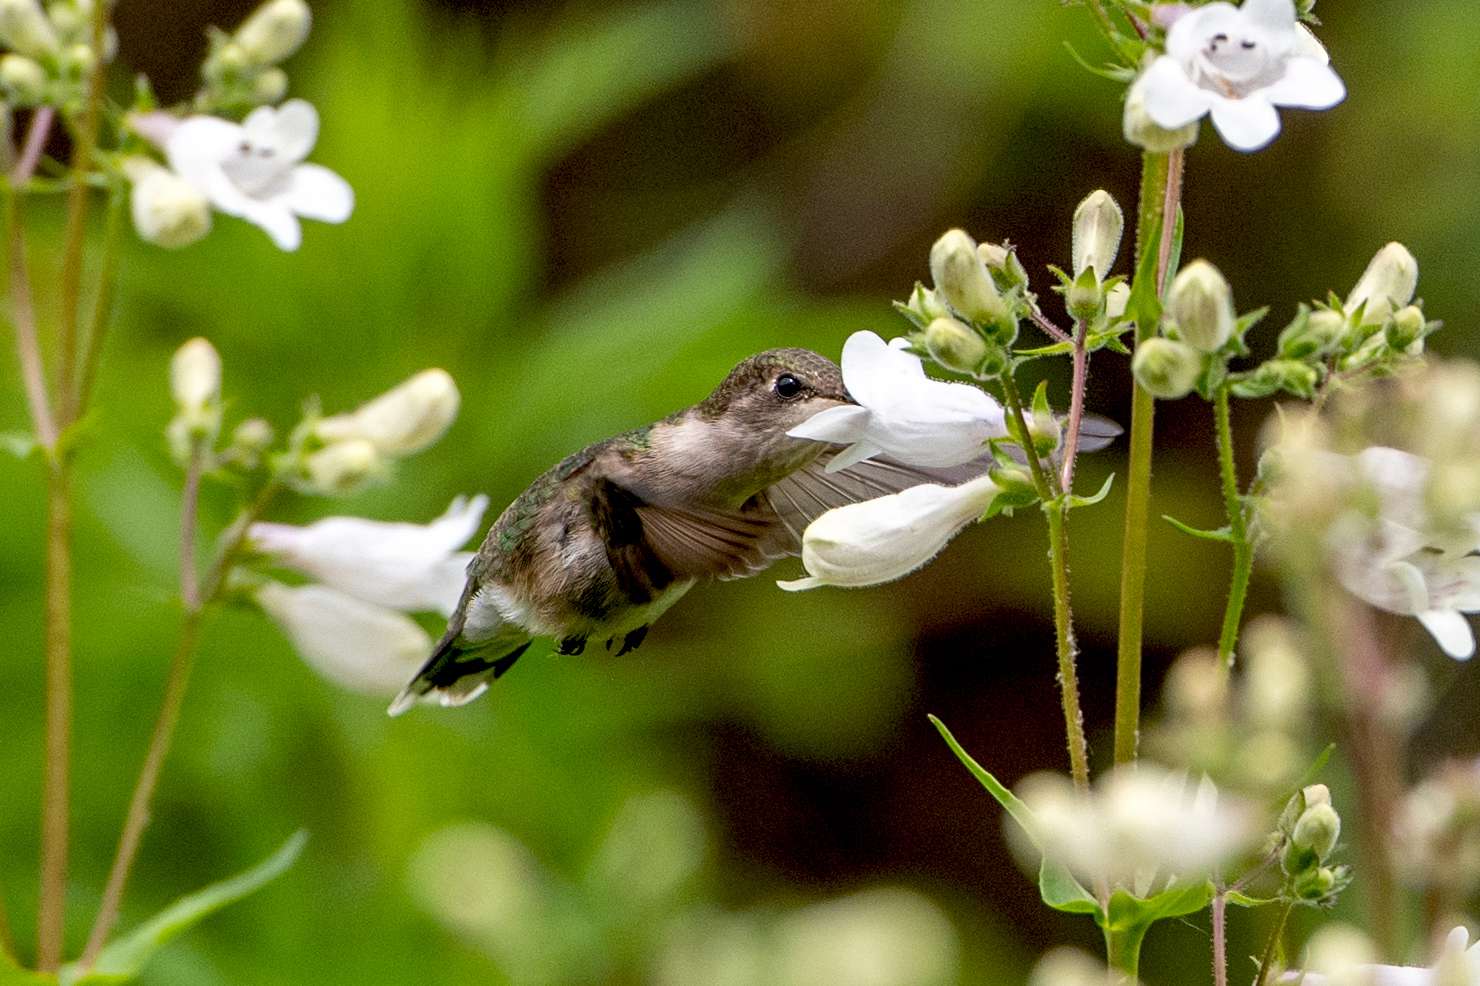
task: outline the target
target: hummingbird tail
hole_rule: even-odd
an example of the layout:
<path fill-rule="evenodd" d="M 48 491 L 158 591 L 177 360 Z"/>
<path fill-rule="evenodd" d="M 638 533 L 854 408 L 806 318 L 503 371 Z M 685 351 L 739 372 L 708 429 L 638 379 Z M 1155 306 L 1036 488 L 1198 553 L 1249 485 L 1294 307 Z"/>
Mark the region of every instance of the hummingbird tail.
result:
<path fill-rule="evenodd" d="M 500 635 L 480 642 L 466 641 L 458 632 L 450 631 L 439 643 L 430 657 L 410 683 L 401 691 L 388 708 L 389 716 L 398 716 L 419 703 L 436 704 L 446 707 L 461 706 L 476 699 L 520 658 L 533 641 L 527 636 Z"/>

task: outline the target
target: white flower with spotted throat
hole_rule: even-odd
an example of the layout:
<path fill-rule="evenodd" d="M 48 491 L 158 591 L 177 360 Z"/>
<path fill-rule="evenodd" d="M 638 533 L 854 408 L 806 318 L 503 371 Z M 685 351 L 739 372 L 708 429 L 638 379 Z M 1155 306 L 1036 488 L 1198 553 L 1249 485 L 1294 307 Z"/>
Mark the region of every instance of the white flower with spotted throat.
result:
<path fill-rule="evenodd" d="M 1167 32 L 1166 54 L 1157 58 L 1135 83 L 1136 95 L 1155 125 L 1174 131 L 1210 114 L 1215 128 L 1229 145 L 1243 152 L 1264 148 L 1280 131 L 1277 106 L 1325 110 L 1343 101 L 1347 90 L 1329 64 L 1329 55 L 1311 33 L 1298 22 L 1293 0 L 1246 0 L 1240 8 L 1225 2 L 1208 3 L 1180 16 Z"/>
<path fill-rule="evenodd" d="M 919 358 L 901 348 L 904 338 L 888 343 L 872 332 L 862 331 L 852 334 L 843 346 L 841 367 L 844 383 L 856 403 L 826 409 L 787 433 L 793 437 L 851 446 L 833 458 L 827 469 L 832 472 L 882 453 L 915 466 L 937 467 L 959 465 L 984 455 L 987 440 L 1007 435 L 1002 407 L 978 387 L 929 379 Z"/>
<path fill-rule="evenodd" d="M 250 113 L 241 125 L 213 116 L 194 116 L 162 126 L 146 117 L 142 129 L 151 129 L 163 136 L 162 144 L 172 169 L 206 195 L 218 211 L 244 219 L 264 229 L 278 247 L 286 251 L 296 250 L 301 243 L 300 217 L 333 223 L 344 222 L 354 209 L 353 190 L 341 176 L 319 165 L 304 162 L 317 140 L 320 120 L 314 107 L 303 100 L 291 100 L 277 108 L 263 106 Z"/>

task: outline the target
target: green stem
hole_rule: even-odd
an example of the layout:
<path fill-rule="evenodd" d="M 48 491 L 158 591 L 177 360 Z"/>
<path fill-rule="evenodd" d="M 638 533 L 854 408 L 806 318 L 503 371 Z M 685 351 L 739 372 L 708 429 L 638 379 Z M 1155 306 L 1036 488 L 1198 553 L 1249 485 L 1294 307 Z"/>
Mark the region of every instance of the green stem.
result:
<path fill-rule="evenodd" d="M 1005 403 L 1019 434 L 1023 437 L 1028 467 L 1048 521 L 1053 589 L 1058 677 L 1072 777 L 1077 788 L 1087 790 L 1089 782 L 1088 748 L 1083 723 L 1075 661 L 1077 650 L 1073 627 L 1068 568 L 1068 542 L 1065 501 L 1056 488 L 1056 476 L 1045 468 L 1032 448 L 1022 402 L 1012 371 L 1001 375 Z"/>
<path fill-rule="evenodd" d="M 1133 397 L 1121 574 L 1115 729 L 1115 763 L 1130 763 L 1136 759 L 1139 736 L 1142 647 L 1148 528 L 1154 434 L 1154 397 L 1136 382 Z M 1169 154 L 1144 154 L 1138 212 L 1136 248 L 1136 269 L 1147 250 L 1157 249 L 1156 285 L 1159 293 L 1168 271 L 1171 238 L 1178 207 L 1182 158 L 1180 151 Z M 1156 335 L 1157 324 L 1136 324 L 1137 345 Z M 1152 242 L 1158 228 L 1162 233 L 1159 241 Z"/>
<path fill-rule="evenodd" d="M 69 816 L 69 785 L 72 716 L 71 673 L 71 589 L 72 585 L 70 469 L 64 455 L 53 462 L 48 470 L 44 616 L 45 708 L 40 884 L 37 924 L 37 961 L 39 972 L 55 972 L 62 958 Z"/>
<path fill-rule="evenodd" d="M 79 414 L 84 413 L 89 403 L 101 354 L 112 319 L 114 297 L 118 276 L 120 256 L 119 243 L 126 203 L 125 188 L 120 181 L 110 187 L 104 227 L 102 263 L 91 317 L 81 341 L 75 384 L 74 404 Z"/>
<path fill-rule="evenodd" d="M 1223 494 L 1234 555 L 1233 572 L 1218 645 L 1219 664 L 1225 669 L 1231 669 L 1235 659 L 1235 649 L 1253 566 L 1253 547 L 1249 540 L 1246 515 L 1237 477 L 1230 417 L 1230 401 L 1229 386 L 1225 383 L 1216 391 L 1214 403 L 1216 431 Z"/>
<path fill-rule="evenodd" d="M 1147 929 L 1145 924 L 1123 929 L 1106 928 L 1105 933 L 1107 961 L 1111 971 L 1109 982 L 1114 986 L 1131 986 L 1139 980 L 1139 956 Z"/>
<path fill-rule="evenodd" d="M 1286 901 L 1282 907 L 1273 930 L 1269 938 L 1259 964 L 1259 973 L 1254 986 L 1267 986 L 1268 978 L 1277 948 L 1289 916 L 1294 906 L 1293 901 Z"/>

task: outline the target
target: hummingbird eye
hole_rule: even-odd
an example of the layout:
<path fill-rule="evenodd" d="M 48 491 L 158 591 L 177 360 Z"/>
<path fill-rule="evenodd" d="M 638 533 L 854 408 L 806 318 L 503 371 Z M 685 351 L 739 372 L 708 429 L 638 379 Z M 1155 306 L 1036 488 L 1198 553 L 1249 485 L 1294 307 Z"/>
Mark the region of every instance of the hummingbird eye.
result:
<path fill-rule="evenodd" d="M 789 373 L 783 373 L 776 378 L 773 389 L 778 396 L 784 400 L 792 400 L 800 396 L 804 389 L 804 385 L 799 378 Z"/>

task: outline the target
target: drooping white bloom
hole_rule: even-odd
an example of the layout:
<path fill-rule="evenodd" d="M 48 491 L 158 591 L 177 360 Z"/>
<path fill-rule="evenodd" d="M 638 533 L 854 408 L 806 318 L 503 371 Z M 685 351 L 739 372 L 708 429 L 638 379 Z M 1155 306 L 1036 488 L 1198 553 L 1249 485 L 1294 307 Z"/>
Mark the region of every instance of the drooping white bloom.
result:
<path fill-rule="evenodd" d="M 1449 656 L 1465 660 L 1475 653 L 1475 637 L 1463 613 L 1480 612 L 1480 558 L 1471 553 L 1480 550 L 1480 516 L 1472 517 L 1467 530 L 1440 533 L 1430 529 L 1424 498 L 1430 466 L 1425 459 L 1397 449 L 1374 446 L 1347 460 L 1331 455 L 1331 467 L 1348 470 L 1351 481 L 1375 493 L 1378 508 L 1375 516 L 1350 510 L 1333 522 L 1328 538 L 1335 574 L 1346 590 L 1369 604 L 1390 612 L 1416 616 Z"/>
<path fill-rule="evenodd" d="M 802 560 L 810 576 L 798 580 L 777 582 L 782 589 L 798 591 L 826 585 L 853 587 L 874 585 L 899 579 L 929 562 L 965 525 L 985 512 L 1000 491 L 991 478 L 984 476 L 956 487 L 925 484 L 872 500 L 855 503 L 827 511 L 811 523 L 803 534 Z"/>
<path fill-rule="evenodd" d="M 787 433 L 794 437 L 851 446 L 831 460 L 830 472 L 882 453 L 914 465 L 940 467 L 962 464 L 983 455 L 986 440 L 1007 435 L 1002 407 L 986 393 L 972 386 L 929 379 L 919 358 L 901 349 L 902 338 L 891 345 L 872 332 L 863 331 L 852 334 L 843 347 L 841 365 L 844 383 L 857 404 L 827 408 Z"/>
<path fill-rule="evenodd" d="M 460 395 L 454 380 L 444 369 L 434 368 L 423 371 L 351 412 L 322 419 L 315 427 L 316 434 L 328 443 L 359 439 L 369 441 L 381 455 L 402 456 L 422 450 L 440 439 L 455 418 L 460 404 Z"/>
<path fill-rule="evenodd" d="M 132 159 L 124 165 L 133 183 L 130 200 L 132 219 L 136 230 L 144 241 L 170 249 L 177 249 L 198 242 L 210 231 L 211 223 L 210 203 L 201 191 L 168 169 L 143 159 Z"/>
<path fill-rule="evenodd" d="M 408 612 L 436 611 L 447 617 L 456 608 L 465 580 L 465 570 L 472 553 L 460 551 L 477 529 L 489 501 L 486 495 L 456 498 L 444 514 L 427 525 L 385 522 L 347 516 L 326 518 L 305 526 L 270 523 L 254 523 L 247 533 L 252 546 L 282 564 L 311 576 L 329 587 L 370 603 Z"/>
<path fill-rule="evenodd" d="M 1204 879 L 1221 864 L 1249 848 L 1260 836 L 1257 814 L 1238 801 L 1221 796 L 1209 779 L 1191 785 L 1185 775 L 1167 772 L 1145 762 L 1134 769 L 1118 769 L 1099 781 L 1087 795 L 1077 791 L 1066 776 L 1040 773 L 1025 780 L 1018 793 L 1034 815 L 1036 831 L 1029 833 L 1042 847 L 1044 855 L 1065 865 L 1088 886 L 1100 880 L 1129 887 L 1140 895 L 1161 889 L 1160 883 L 1168 879 L 1183 881 Z"/>
<path fill-rule="evenodd" d="M 411 618 L 399 612 L 358 599 L 323 585 L 289 586 L 269 580 L 253 592 L 257 602 L 282 628 L 306 663 L 331 681 L 357 692 L 382 697 L 394 695 L 415 672 L 430 652 L 432 642 L 429 635 Z"/>
<path fill-rule="evenodd" d="M 334 223 L 344 222 L 353 210 L 353 190 L 337 173 L 316 164 L 303 163 L 317 141 L 319 118 L 311 103 L 294 99 L 277 108 L 264 106 L 254 110 L 240 125 L 213 116 L 192 116 L 169 127 L 153 127 L 164 132 L 163 146 L 172 169 L 206 195 L 219 211 L 250 221 L 267 232 L 277 246 L 286 251 L 296 250 L 302 241 L 299 217 Z"/>
<path fill-rule="evenodd" d="M 1297 19 L 1293 0 L 1246 0 L 1240 8 L 1225 2 L 1207 3 L 1179 17 L 1167 33 L 1166 54 L 1156 59 L 1137 83 L 1137 91 L 1152 122 L 1173 131 L 1210 114 L 1215 128 L 1229 145 L 1241 151 L 1254 151 L 1270 143 L 1281 129 L 1276 106 L 1326 110 L 1345 98 L 1345 86 L 1330 66 L 1326 50 Z"/>
<path fill-rule="evenodd" d="M 1359 983 L 1363 986 L 1480 986 L 1480 943 L 1470 944 L 1468 928 L 1459 925 L 1450 932 L 1434 965 L 1429 967 L 1412 967 L 1370 964 L 1360 964 L 1324 971 L 1293 971 L 1284 974 L 1278 982 L 1305 986 L 1336 986 L 1340 983 Z"/>

